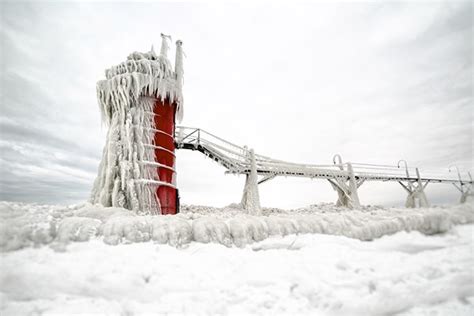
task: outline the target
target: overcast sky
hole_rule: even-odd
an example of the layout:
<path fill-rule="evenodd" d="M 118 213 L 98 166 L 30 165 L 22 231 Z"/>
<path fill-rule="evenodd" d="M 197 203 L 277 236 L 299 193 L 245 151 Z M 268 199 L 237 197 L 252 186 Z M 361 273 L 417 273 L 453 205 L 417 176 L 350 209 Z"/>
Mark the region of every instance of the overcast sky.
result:
<path fill-rule="evenodd" d="M 345 161 L 393 164 L 405 158 L 411 166 L 446 168 L 453 163 L 466 170 L 472 169 L 473 151 L 473 15 L 471 2 L 363 3 L 288 3 L 170 3 L 63 3 L 57 2 L 1 3 L 1 80 L 0 200 L 48 203 L 78 203 L 88 198 L 97 170 L 105 138 L 106 127 L 102 126 L 96 98 L 95 83 L 104 78 L 104 69 L 120 62 L 132 51 L 148 51 L 153 43 L 158 50 L 161 31 L 183 41 L 185 53 L 185 111 L 183 125 L 200 127 L 235 143 L 252 147 L 257 153 L 290 161 L 323 164 L 331 163 L 333 154 L 340 153 Z M 245 177 L 226 175 L 223 168 L 196 152 L 178 151 L 178 183 L 183 203 L 221 206 L 240 201 Z M 278 178 L 260 185 L 261 205 L 289 208 L 320 202 L 334 202 L 337 196 L 327 181 L 292 178 Z M 363 184 L 359 193 L 362 204 L 400 205 L 404 203 L 405 193 L 399 184 L 375 183 Z M 458 202 L 459 193 L 449 184 L 428 185 L 428 198 L 434 203 Z"/>

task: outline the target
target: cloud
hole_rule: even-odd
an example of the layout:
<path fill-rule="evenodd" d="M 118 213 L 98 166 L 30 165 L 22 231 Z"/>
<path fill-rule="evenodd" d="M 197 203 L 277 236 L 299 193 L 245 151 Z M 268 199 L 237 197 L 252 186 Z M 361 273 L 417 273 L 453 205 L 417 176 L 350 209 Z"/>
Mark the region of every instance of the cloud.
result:
<path fill-rule="evenodd" d="M 56 203 L 77 202 L 88 198 L 101 155 L 106 130 L 101 125 L 94 84 L 102 78 L 104 69 L 120 62 L 132 51 L 148 50 L 152 43 L 157 47 L 160 31 L 184 39 L 185 59 L 185 125 L 198 126 L 233 142 L 255 148 L 258 153 L 290 161 L 327 164 L 337 152 L 347 161 L 392 164 L 403 158 L 412 166 L 419 165 L 429 168 L 446 168 L 454 162 L 464 169 L 472 168 L 472 70 L 472 2 L 446 2 L 430 3 L 279 3 L 271 6 L 261 3 L 226 4 L 188 3 L 94 3 L 2 2 L 1 36 L 2 46 L 0 145 L 2 199 Z M 223 169 L 195 153 L 178 152 L 178 178 L 183 203 L 222 205 L 240 200 L 244 178 L 225 175 Z M 263 206 L 294 207 L 321 201 L 333 201 L 336 195 L 325 181 L 283 178 L 264 183 L 261 188 Z M 404 192 L 397 184 L 371 184 L 363 185 L 360 198 L 363 203 L 403 204 Z M 458 200 L 458 194 L 449 186 L 432 186 L 432 200 L 441 203 Z"/>

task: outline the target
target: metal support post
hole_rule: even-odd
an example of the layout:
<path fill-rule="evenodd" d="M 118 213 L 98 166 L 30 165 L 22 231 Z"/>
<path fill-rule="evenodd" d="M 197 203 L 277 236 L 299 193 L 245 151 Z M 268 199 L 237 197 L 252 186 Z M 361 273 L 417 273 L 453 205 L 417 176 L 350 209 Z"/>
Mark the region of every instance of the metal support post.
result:
<path fill-rule="evenodd" d="M 241 204 L 244 210 L 253 215 L 259 215 L 261 212 L 258 187 L 258 177 L 256 163 L 255 154 L 252 148 L 248 153 L 250 165 L 250 173 L 246 175 L 246 180 L 243 194 Z"/>
<path fill-rule="evenodd" d="M 358 189 L 362 184 L 365 180 L 357 180 L 354 173 L 353 168 L 351 163 L 347 163 L 347 178 L 342 178 L 336 177 L 333 179 L 328 179 L 333 188 L 338 194 L 338 199 L 335 206 L 342 206 L 350 208 L 356 208 L 360 207 L 360 202 L 358 194 Z M 333 158 L 333 163 L 339 166 L 340 170 L 344 171 L 344 166 L 340 155 L 336 154 Z"/>
<path fill-rule="evenodd" d="M 461 184 L 457 185 L 458 184 L 454 183 L 453 184 L 461 193 L 460 203 L 462 204 L 466 202 L 470 196 L 474 196 L 473 187 L 473 181 L 472 176 L 470 172 L 468 172 L 468 175 L 470 179 L 470 182 L 466 182 L 462 180 L 458 167 L 456 166 L 459 182 Z M 451 168 L 450 167 L 449 172 L 451 172 Z"/>
<path fill-rule="evenodd" d="M 420 173 L 418 168 L 415 169 L 417 178 L 415 180 L 411 180 L 406 160 L 401 160 L 398 162 L 398 166 L 400 169 L 400 163 L 403 162 L 405 166 L 406 173 L 407 179 L 407 183 L 405 184 L 399 180 L 400 185 L 406 190 L 408 194 L 407 199 L 405 205 L 407 208 L 426 207 L 430 206 L 426 195 L 424 191 L 430 180 L 427 180 L 423 185 L 421 178 Z"/>

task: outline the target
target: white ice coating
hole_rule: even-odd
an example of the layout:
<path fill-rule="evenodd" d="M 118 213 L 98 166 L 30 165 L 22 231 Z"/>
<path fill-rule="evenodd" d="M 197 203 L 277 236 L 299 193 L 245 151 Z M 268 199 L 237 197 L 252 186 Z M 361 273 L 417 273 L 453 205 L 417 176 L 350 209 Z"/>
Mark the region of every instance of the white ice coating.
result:
<path fill-rule="evenodd" d="M 126 111 L 116 111 L 112 115 L 98 175 L 94 184 L 91 196 L 91 202 L 107 206 L 120 207 L 132 210 L 138 213 L 152 214 L 160 210 L 155 194 L 156 189 L 144 182 L 146 180 L 154 180 L 159 181 L 155 166 L 151 162 L 155 161 L 154 149 L 144 145 L 153 143 L 153 134 L 151 130 L 154 124 L 152 114 L 154 103 L 154 98 L 141 97 L 135 104 Z"/>
<path fill-rule="evenodd" d="M 141 96 L 152 97 L 162 99 L 169 98 L 171 103 L 176 101 L 177 105 L 177 117 L 178 121 L 182 114 L 183 103 L 182 86 L 183 74 L 182 41 L 177 42 L 175 67 L 177 71 L 173 71 L 170 61 L 167 59 L 166 54 L 158 56 L 153 50 L 147 53 L 134 52 L 129 55 L 126 61 L 110 68 L 105 71 L 106 80 L 102 80 L 97 83 L 97 95 L 103 118 L 106 122 L 110 122 L 114 112 L 119 111 L 125 111 L 135 104 Z M 162 48 L 161 50 L 166 52 L 168 48 L 167 37 L 163 37 Z"/>
<path fill-rule="evenodd" d="M 153 110 L 156 99 L 169 99 L 170 103 L 177 103 L 177 109 L 176 117 L 179 121 L 182 117 L 182 78 L 183 74 L 181 41 L 177 47 L 176 60 L 177 72 L 173 71 L 171 64 L 165 55 L 168 49 L 167 36 L 162 36 L 162 46 L 161 51 L 165 53 L 157 57 L 153 49 L 147 53 L 135 52 L 129 55 L 126 61 L 110 68 L 105 71 L 106 80 L 102 80 L 97 83 L 97 94 L 103 120 L 109 128 L 97 177 L 94 184 L 90 200 L 91 203 L 97 203 L 107 207 L 111 206 L 125 208 L 140 214 L 160 214 L 160 207 L 156 194 L 156 189 L 161 185 L 170 185 L 160 181 L 157 172 L 157 164 L 155 160 L 155 151 L 154 136 L 156 129 Z"/>

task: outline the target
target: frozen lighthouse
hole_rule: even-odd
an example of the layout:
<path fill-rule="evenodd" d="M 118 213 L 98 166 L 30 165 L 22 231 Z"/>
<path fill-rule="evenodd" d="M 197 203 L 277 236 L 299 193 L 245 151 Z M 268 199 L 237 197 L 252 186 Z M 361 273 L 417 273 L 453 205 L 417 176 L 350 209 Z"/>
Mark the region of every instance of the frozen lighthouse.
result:
<path fill-rule="evenodd" d="M 107 206 L 122 207 L 141 214 L 176 214 L 179 210 L 179 197 L 176 185 L 175 152 L 174 135 L 176 122 L 181 120 L 183 113 L 183 99 L 182 90 L 183 78 L 182 41 L 176 41 L 176 54 L 174 70 L 167 56 L 170 37 L 162 34 L 162 44 L 159 56 L 154 51 L 152 46 L 151 52 L 143 53 L 135 52 L 129 55 L 127 60 L 104 71 L 107 79 L 97 82 L 97 96 L 103 120 L 108 127 L 107 137 L 97 177 L 93 187 L 90 202 Z"/>

